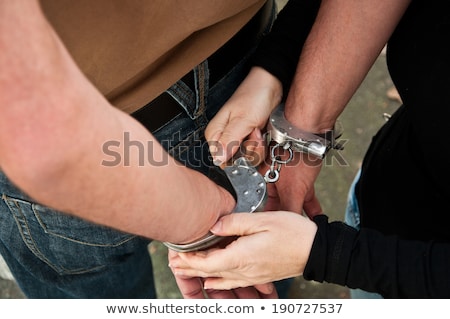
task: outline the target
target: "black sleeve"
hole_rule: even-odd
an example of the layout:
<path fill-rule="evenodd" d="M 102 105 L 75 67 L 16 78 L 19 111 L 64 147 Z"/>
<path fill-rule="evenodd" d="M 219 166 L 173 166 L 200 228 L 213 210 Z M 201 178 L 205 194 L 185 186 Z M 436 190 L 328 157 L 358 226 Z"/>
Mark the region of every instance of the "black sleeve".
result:
<path fill-rule="evenodd" d="M 376 292 L 387 298 L 450 298 L 450 243 L 431 241 L 427 242 L 421 241 L 402 240 L 395 236 L 384 236 L 379 232 L 369 229 L 362 229 L 358 231 L 343 223 L 339 222 L 329 223 L 327 216 L 321 215 L 314 218 L 318 228 L 311 253 L 304 272 L 304 279 L 332 283 L 348 286 L 350 288 L 359 288 L 371 292 Z"/>
<path fill-rule="evenodd" d="M 256 53 L 253 61 L 253 65 L 260 66 L 278 78 L 282 83 L 285 97 L 289 90 L 291 82 L 295 72 L 301 50 L 315 20 L 318 10 L 320 6 L 321 0 L 290 0 L 282 9 L 279 13 L 270 33 L 263 39 Z"/>

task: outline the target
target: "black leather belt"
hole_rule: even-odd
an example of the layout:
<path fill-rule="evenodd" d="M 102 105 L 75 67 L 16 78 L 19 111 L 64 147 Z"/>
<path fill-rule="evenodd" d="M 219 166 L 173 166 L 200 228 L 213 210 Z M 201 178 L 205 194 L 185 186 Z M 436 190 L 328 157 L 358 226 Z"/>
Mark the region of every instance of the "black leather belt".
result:
<path fill-rule="evenodd" d="M 209 86 L 211 87 L 215 84 L 233 68 L 242 58 L 245 53 L 255 46 L 261 35 L 269 23 L 272 14 L 273 6 L 273 0 L 269 0 L 259 11 L 239 32 L 217 51 L 208 58 L 209 76 Z M 169 94 L 165 92 L 140 109 L 130 115 L 140 122 L 150 131 L 155 131 L 176 116 L 184 111 L 182 108 Z M 194 75 L 192 70 L 181 79 L 195 92 L 194 83 Z"/>

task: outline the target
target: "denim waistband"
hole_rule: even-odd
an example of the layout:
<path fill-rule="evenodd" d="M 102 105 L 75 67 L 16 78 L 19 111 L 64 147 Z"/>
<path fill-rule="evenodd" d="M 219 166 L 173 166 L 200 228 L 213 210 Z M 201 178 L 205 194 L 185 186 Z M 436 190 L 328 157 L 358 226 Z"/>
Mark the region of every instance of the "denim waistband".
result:
<path fill-rule="evenodd" d="M 205 108 L 198 96 L 207 92 L 208 88 L 212 87 L 232 69 L 245 56 L 252 50 L 272 24 L 275 10 L 274 0 L 269 0 L 249 22 L 232 38 L 224 45 L 207 59 L 192 70 L 170 88 L 152 101 L 131 115 L 144 125 L 149 131 L 154 132 L 168 122 L 173 118 L 184 111 L 193 119 L 197 117 L 200 110 Z M 197 98 L 194 108 L 185 107 L 193 104 L 188 101 Z"/>

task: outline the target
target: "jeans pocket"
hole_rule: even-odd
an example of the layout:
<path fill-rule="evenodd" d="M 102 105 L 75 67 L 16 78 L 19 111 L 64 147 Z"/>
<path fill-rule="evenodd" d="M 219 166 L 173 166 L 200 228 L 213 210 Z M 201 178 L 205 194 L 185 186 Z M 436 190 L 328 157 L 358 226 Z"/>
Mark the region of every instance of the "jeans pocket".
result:
<path fill-rule="evenodd" d="M 60 274 L 79 274 L 98 270 L 108 265 L 120 262 L 125 256 L 133 253 L 133 242 L 141 239 L 136 236 L 120 232 L 110 228 L 94 224 L 73 216 L 62 213 L 41 205 L 24 200 L 3 195 L 3 199 L 9 208 L 14 219 L 23 242 L 31 253 Z"/>

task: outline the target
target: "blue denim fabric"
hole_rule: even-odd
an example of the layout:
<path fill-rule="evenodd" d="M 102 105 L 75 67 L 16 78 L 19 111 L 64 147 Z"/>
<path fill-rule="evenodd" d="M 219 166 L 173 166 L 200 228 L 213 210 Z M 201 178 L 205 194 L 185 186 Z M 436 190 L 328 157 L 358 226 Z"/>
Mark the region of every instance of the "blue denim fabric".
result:
<path fill-rule="evenodd" d="M 152 133 L 167 151 L 176 159 L 186 166 L 206 174 L 208 173 L 208 169 L 213 165 L 204 135 L 204 130 L 211 119 L 228 99 L 245 77 L 248 71 L 248 66 L 247 61 L 250 56 L 250 51 L 249 55 L 233 68 L 227 76 L 218 81 L 214 86 L 210 88 L 208 79 L 209 75 L 207 60 L 194 68 L 195 80 L 195 92 L 191 90 L 188 86 L 181 81 L 179 81 L 166 91 L 180 104 L 184 111 L 175 117 L 165 125 Z"/>
<path fill-rule="evenodd" d="M 2 198 L 0 202 L 0 251 L 20 287 L 28 298 L 118 298 L 126 296 L 133 298 L 144 297 L 155 298 L 151 261 L 147 249 L 148 241 L 135 236 L 115 231 L 108 228 L 91 224 L 77 218 L 65 215 L 33 202 L 10 183 L 5 176 L 0 174 L 0 183 Z"/>
<path fill-rule="evenodd" d="M 6 261 L 22 290 L 28 298 L 156 298 L 151 260 L 147 248 L 149 241 L 139 237 L 89 223 L 78 218 L 66 215 L 35 203 L 18 189 L 14 187 L 4 174 L 0 172 L 0 190 L 2 198 L 0 202 L 0 253 Z M 215 89 L 210 90 L 209 96 L 197 96 L 196 92 L 192 92 L 192 97 L 181 99 L 177 88 L 183 83 L 178 83 L 169 89 L 170 93 L 182 102 L 187 111 L 172 120 L 154 134 L 174 157 L 186 165 L 206 173 L 210 162 L 206 145 L 203 135 L 203 131 L 209 120 L 233 91 L 245 75 L 243 66 L 237 66 L 234 72 L 217 84 Z M 207 61 L 198 67 L 207 69 Z M 205 78 L 202 85 L 207 85 L 207 78 Z"/>
<path fill-rule="evenodd" d="M 66 215 L 34 202 L 13 185 L 0 170 L 0 191 L 2 198 L 0 202 L 0 253 L 6 261 L 18 284 L 28 298 L 156 298 L 151 260 L 148 250 L 148 240 L 87 222 L 78 218 Z M 252 52 L 248 52 L 238 65 L 212 87 L 209 87 L 208 60 L 195 67 L 195 92 L 180 81 L 166 91 L 186 110 L 153 133 L 170 154 L 183 164 L 206 174 L 211 163 L 203 132 L 208 122 L 231 95 L 247 74 L 247 61 Z"/>
<path fill-rule="evenodd" d="M 348 196 L 347 205 L 345 216 L 345 223 L 359 230 L 360 228 L 360 213 L 357 199 L 355 195 L 355 187 L 360 177 L 361 171 L 358 171 L 355 177 L 349 190 Z M 363 290 L 359 289 L 350 289 L 350 295 L 352 299 L 382 299 L 382 296 L 376 293 L 367 292 Z"/>

